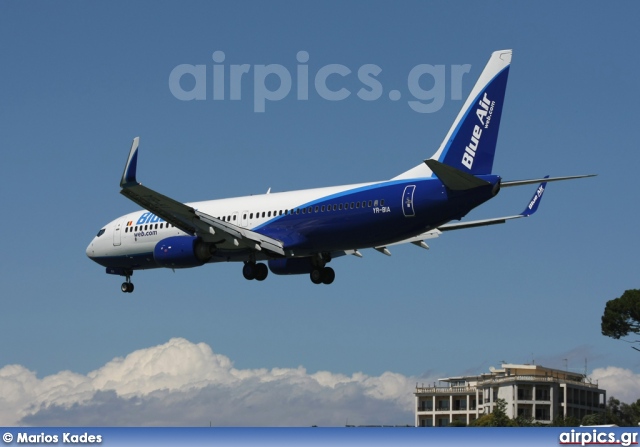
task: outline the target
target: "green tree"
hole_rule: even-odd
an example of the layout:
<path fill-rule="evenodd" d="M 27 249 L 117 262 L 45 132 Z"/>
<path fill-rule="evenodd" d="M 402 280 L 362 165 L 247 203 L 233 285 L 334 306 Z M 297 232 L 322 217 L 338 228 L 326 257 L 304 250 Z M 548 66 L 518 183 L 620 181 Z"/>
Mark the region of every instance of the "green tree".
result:
<path fill-rule="evenodd" d="M 528 416 L 520 415 L 511 421 L 514 423 L 512 424 L 518 427 L 529 427 L 538 426 L 539 424 L 535 422 L 535 421 L 532 416 Z"/>
<path fill-rule="evenodd" d="M 613 423 L 619 426 L 637 426 L 640 421 L 640 399 L 631 404 L 628 404 L 621 402 L 613 397 L 608 400 L 607 409 L 607 423 Z"/>
<path fill-rule="evenodd" d="M 552 421 L 551 426 L 556 427 L 577 427 L 580 425 L 580 421 L 577 419 L 571 416 L 563 417 L 565 416 L 558 416 Z"/>
<path fill-rule="evenodd" d="M 593 413 L 584 416 L 581 422 L 581 425 L 586 426 L 601 425 L 605 424 L 605 414 L 603 413 Z"/>
<path fill-rule="evenodd" d="M 493 414 L 486 414 L 471 422 L 469 426 L 476 427 L 488 427 L 493 426 Z"/>
<path fill-rule="evenodd" d="M 601 330 L 603 335 L 617 339 L 624 337 L 630 334 L 640 334 L 640 290 L 636 289 L 632 289 L 624 292 L 622 296 L 607 302 L 601 322 Z M 639 348 L 633 347 L 633 349 L 640 350 Z M 640 342 L 638 339 L 634 343 Z"/>
<path fill-rule="evenodd" d="M 505 427 L 513 425 L 511 419 L 507 416 L 506 412 L 507 404 L 504 399 L 497 399 L 496 404 L 492 413 L 493 415 L 493 422 L 492 426 L 497 427 Z"/>

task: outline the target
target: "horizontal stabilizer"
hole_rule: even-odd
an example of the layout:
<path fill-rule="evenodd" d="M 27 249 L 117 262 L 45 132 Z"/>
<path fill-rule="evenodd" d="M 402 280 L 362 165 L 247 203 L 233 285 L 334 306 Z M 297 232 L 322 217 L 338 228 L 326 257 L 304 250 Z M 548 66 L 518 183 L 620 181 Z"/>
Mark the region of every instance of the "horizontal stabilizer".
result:
<path fill-rule="evenodd" d="M 510 216 L 463 222 L 446 224 L 438 227 L 438 230 L 445 231 L 455 230 L 492 225 L 505 223 L 508 220 L 516 219 L 533 215 L 537 210 L 541 201 L 547 182 L 543 181 L 537 188 L 527 206 L 521 214 Z M 543 179 L 545 180 L 548 176 Z"/>
<path fill-rule="evenodd" d="M 432 159 L 427 159 L 425 163 L 448 189 L 455 191 L 461 191 L 476 188 L 481 186 L 490 185 L 490 183 L 453 167 L 444 164 Z"/>
<path fill-rule="evenodd" d="M 523 185 L 539 183 L 544 182 L 548 182 L 568 180 L 575 179 L 593 177 L 598 175 L 596 174 L 590 174 L 586 175 L 567 176 L 559 177 L 551 177 L 547 176 L 541 179 L 520 180 L 514 181 L 501 181 L 501 187 L 519 186 Z"/>

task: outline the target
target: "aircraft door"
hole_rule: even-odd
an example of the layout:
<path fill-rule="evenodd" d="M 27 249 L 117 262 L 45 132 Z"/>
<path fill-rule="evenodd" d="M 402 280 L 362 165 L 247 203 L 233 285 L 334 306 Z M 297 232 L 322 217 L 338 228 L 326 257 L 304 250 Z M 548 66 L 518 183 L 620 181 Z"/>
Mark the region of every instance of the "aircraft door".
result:
<path fill-rule="evenodd" d="M 117 223 L 113 231 L 113 245 L 116 246 L 120 246 L 121 244 L 121 223 Z"/>
<path fill-rule="evenodd" d="M 413 198 L 415 190 L 415 185 L 407 185 L 404 190 L 402 200 L 402 205 L 403 213 L 405 217 L 415 217 L 415 212 L 413 202 Z"/>
<path fill-rule="evenodd" d="M 240 225 L 245 228 L 248 227 L 249 223 L 249 211 L 245 210 L 246 211 L 242 211 L 241 222 L 241 224 Z"/>

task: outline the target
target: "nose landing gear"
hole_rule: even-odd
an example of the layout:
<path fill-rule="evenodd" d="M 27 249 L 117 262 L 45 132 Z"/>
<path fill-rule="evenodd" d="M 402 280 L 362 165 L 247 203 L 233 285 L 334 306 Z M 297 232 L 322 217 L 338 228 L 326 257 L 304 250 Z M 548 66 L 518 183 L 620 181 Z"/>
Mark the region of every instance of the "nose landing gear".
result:
<path fill-rule="evenodd" d="M 132 293 L 134 290 L 134 285 L 131 281 L 130 276 L 132 275 L 126 275 L 126 281 L 122 283 L 121 287 L 121 291 L 124 293 Z"/>

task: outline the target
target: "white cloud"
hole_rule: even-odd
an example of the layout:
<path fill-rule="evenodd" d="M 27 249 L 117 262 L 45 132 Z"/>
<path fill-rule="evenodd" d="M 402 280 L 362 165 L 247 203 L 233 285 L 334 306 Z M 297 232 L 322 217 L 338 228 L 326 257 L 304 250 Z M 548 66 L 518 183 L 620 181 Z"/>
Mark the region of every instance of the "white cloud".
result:
<path fill-rule="evenodd" d="M 640 375 L 630 370 L 612 366 L 604 368 L 597 368 L 592 371 L 591 378 L 598 380 L 599 387 L 607 391 L 607 398 L 614 397 L 621 401 L 629 404 L 634 402 L 640 398 Z"/>
<path fill-rule="evenodd" d="M 40 379 L 31 371 L 19 365 L 10 365 L 0 369 L 0 425 L 116 425 L 186 425 L 273 426 L 344 425 L 347 421 L 351 424 L 413 424 L 413 391 L 417 379 L 386 371 L 377 378 L 358 373 L 349 376 L 323 371 L 310 374 L 302 367 L 246 370 L 235 369 L 229 357 L 215 353 L 204 343 L 195 344 L 181 338 L 175 338 L 162 345 L 136 351 L 123 358 L 115 358 L 99 369 L 83 375 L 65 371 Z"/>

